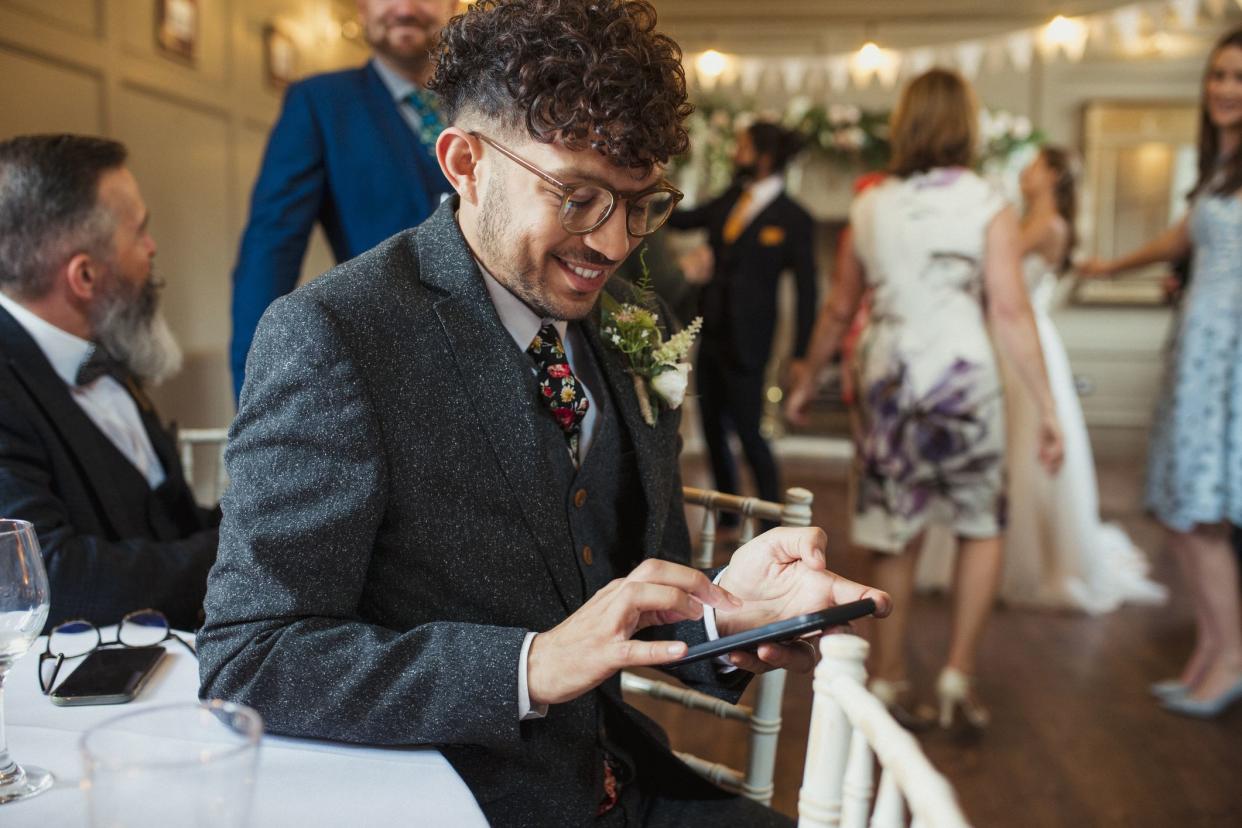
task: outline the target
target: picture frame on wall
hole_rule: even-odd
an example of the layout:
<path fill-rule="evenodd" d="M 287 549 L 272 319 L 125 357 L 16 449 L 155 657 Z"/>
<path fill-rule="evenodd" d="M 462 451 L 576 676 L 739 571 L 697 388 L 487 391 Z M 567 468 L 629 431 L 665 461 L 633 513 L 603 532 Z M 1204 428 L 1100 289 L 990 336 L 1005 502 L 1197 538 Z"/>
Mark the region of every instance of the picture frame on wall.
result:
<path fill-rule="evenodd" d="M 299 54 L 296 40 L 276 24 L 269 24 L 264 28 L 263 47 L 266 80 L 271 89 L 282 90 L 298 78 Z"/>
<path fill-rule="evenodd" d="M 155 38 L 158 49 L 163 53 L 177 59 L 192 63 L 196 56 L 199 32 L 199 15 L 198 0 L 155 0 Z"/>

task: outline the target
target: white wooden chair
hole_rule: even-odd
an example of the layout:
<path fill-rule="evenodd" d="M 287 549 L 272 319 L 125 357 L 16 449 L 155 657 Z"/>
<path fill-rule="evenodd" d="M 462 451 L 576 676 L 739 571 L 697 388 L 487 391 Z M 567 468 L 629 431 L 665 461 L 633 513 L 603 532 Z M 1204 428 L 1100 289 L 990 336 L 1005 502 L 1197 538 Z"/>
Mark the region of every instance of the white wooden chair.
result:
<path fill-rule="evenodd" d="M 776 750 L 781 726 L 781 709 L 786 673 L 780 670 L 766 673 L 756 678 L 757 688 L 754 707 L 732 704 L 697 691 L 629 673 L 622 673 L 622 688 L 627 692 L 675 702 L 689 709 L 709 713 L 724 719 L 747 723 L 750 730 L 746 772 L 684 752 L 677 752 L 678 757 L 701 775 L 722 787 L 742 794 L 765 805 L 771 805 Z M 719 512 L 728 512 L 742 516 L 740 540 L 744 543 L 754 537 L 757 521 L 772 521 L 784 526 L 810 526 L 813 494 L 804 488 L 788 488 L 784 504 L 689 487 L 684 487 L 683 496 L 686 503 L 704 507 L 705 514 L 693 565 L 706 570 L 713 565 Z"/>
<path fill-rule="evenodd" d="M 867 642 L 853 635 L 823 635 L 820 644 L 822 658 L 815 671 L 813 708 L 803 782 L 799 800 L 799 828 L 895 828 L 906 825 L 906 806 L 910 811 L 912 828 L 966 828 L 968 824 L 946 779 L 931 766 L 914 737 L 895 721 L 882 703 L 865 689 Z M 877 759 L 880 769 L 878 791 L 873 777 Z"/>
<path fill-rule="evenodd" d="M 215 506 L 220 500 L 229 482 L 227 471 L 224 461 L 224 450 L 227 440 L 228 430 L 224 428 L 212 429 L 178 429 L 177 440 L 184 476 L 199 503 L 208 506 Z M 210 477 L 196 476 L 196 457 L 200 449 L 204 451 L 212 449 L 212 465 Z"/>

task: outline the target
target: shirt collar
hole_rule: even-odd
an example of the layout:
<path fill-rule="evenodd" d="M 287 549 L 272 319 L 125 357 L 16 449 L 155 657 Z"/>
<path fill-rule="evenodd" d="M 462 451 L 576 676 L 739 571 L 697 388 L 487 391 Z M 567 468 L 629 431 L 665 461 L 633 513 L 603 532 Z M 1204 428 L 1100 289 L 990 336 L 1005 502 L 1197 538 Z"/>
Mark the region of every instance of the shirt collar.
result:
<path fill-rule="evenodd" d="M 770 175 L 753 183 L 748 188 L 752 198 L 752 205 L 759 207 L 765 206 L 773 201 L 782 192 L 784 185 L 784 176 L 778 173 Z"/>
<path fill-rule="evenodd" d="M 482 263 L 477 262 L 483 275 L 485 286 L 502 324 L 518 346 L 521 351 L 525 352 L 536 335 L 545 324 L 553 323 L 563 343 L 566 336 L 568 323 L 564 320 L 545 319 L 536 314 L 523 302 L 492 276 Z"/>
<path fill-rule="evenodd" d="M 90 341 L 82 339 L 46 321 L 0 291 L 0 307 L 9 312 L 34 340 L 46 357 L 57 375 L 68 385 L 75 386 L 78 369 L 94 347 Z"/>
<path fill-rule="evenodd" d="M 411 92 L 420 89 L 417 85 L 391 68 L 381 60 L 373 57 L 370 62 L 395 101 L 399 103 L 405 101 Z"/>

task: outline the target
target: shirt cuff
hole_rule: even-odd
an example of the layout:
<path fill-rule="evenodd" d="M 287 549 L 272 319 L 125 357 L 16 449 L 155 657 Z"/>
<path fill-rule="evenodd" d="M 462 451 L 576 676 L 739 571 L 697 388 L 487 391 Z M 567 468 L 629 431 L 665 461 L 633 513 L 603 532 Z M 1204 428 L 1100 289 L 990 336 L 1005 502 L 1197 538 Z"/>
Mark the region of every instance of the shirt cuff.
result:
<path fill-rule="evenodd" d="M 720 638 L 715 619 L 715 609 L 711 606 L 705 604 L 703 620 L 708 641 L 714 641 Z M 727 656 L 718 656 L 714 659 L 718 672 L 723 673 L 732 672 L 739 669 L 730 662 Z M 718 574 L 712 582 L 718 585 L 727 568 L 727 565 Z"/>
<path fill-rule="evenodd" d="M 520 653 L 518 669 L 518 711 L 519 721 L 525 721 L 539 719 L 546 716 L 548 708 L 546 704 L 532 708 L 529 696 L 527 678 L 529 648 L 536 634 L 535 632 L 527 632 Z"/>

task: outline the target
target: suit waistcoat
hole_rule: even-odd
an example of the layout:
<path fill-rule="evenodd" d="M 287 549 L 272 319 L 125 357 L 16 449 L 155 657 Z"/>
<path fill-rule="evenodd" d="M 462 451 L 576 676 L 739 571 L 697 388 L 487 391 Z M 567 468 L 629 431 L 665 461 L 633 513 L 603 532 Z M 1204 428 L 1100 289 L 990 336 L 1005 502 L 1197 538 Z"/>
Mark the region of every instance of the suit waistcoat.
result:
<path fill-rule="evenodd" d="M 583 340 L 583 346 L 575 350 L 577 359 L 573 369 L 579 380 L 589 388 L 596 405 L 596 429 L 587 454 L 576 469 L 567 448 L 565 435 L 546 409 L 540 406 L 538 433 L 540 442 L 545 445 L 557 474 L 556 487 L 564 506 L 563 529 L 570 542 L 569 553 L 574 555 L 586 596 L 590 596 L 614 579 L 626 575 L 642 558 L 642 530 L 645 524 L 646 505 L 642 493 L 633 445 L 612 399 L 608 386 L 595 363 L 591 347 Z"/>

